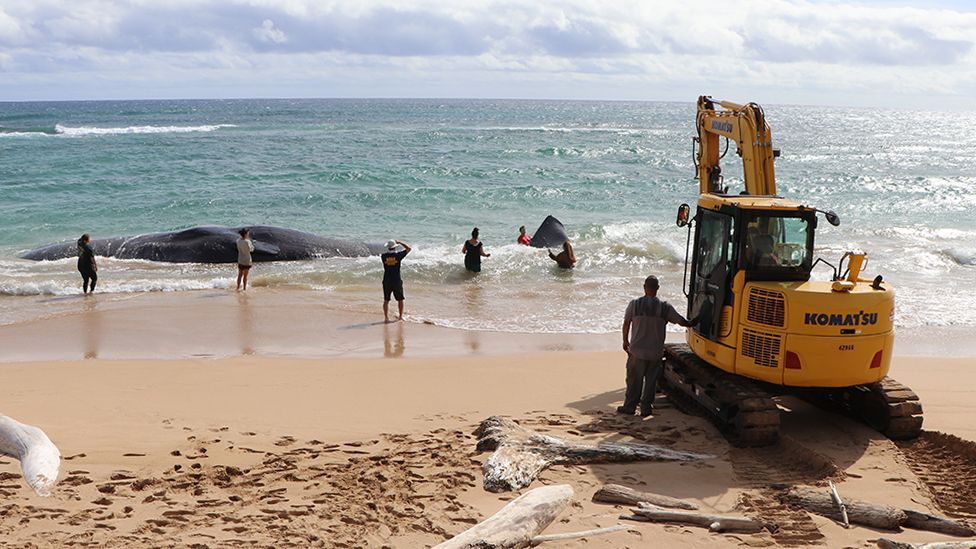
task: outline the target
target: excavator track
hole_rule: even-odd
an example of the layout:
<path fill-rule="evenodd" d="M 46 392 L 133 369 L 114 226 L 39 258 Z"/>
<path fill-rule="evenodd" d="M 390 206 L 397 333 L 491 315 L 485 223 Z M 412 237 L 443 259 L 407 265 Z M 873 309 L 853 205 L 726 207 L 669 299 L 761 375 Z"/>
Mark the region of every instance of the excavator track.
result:
<path fill-rule="evenodd" d="M 674 404 L 685 411 L 697 410 L 704 413 L 722 432 L 731 443 L 737 446 L 750 447 L 766 446 L 776 443 L 779 435 L 780 412 L 771 395 L 751 380 L 730 374 L 712 366 L 696 356 L 686 344 L 670 344 L 665 346 L 665 364 L 662 387 Z"/>
<path fill-rule="evenodd" d="M 904 440 L 917 438 L 921 432 L 923 422 L 922 407 L 918 397 L 911 389 L 891 378 L 886 377 L 879 382 L 842 389 L 816 390 L 803 394 L 804 398 L 816 404 L 838 409 L 860 420 L 893 440 Z"/>

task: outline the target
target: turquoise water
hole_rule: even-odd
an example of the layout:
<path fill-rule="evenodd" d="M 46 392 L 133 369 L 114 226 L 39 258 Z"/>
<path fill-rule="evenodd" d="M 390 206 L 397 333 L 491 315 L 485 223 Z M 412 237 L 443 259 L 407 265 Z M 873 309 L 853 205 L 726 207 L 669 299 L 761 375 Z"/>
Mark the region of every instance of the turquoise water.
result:
<path fill-rule="evenodd" d="M 24 249 L 89 233 L 96 237 L 176 229 L 202 224 L 272 224 L 328 235 L 376 242 L 398 237 L 417 248 L 404 265 L 410 319 L 468 328 L 596 332 L 616 330 L 623 307 L 649 271 L 663 275 L 668 296 L 678 302 L 685 233 L 672 225 L 677 204 L 697 199 L 691 153 L 695 111 L 692 103 L 423 100 L 237 100 L 31 103 L 0 103 L 0 320 L 12 321 L 56 310 L 47 297 L 80 293 L 71 260 L 37 264 L 15 258 Z M 869 273 L 883 273 L 899 290 L 897 322 L 902 326 L 976 325 L 976 300 L 968 290 L 976 270 L 976 175 L 976 139 L 972 113 L 911 112 L 766 105 L 766 112 L 782 157 L 776 162 L 780 194 L 838 212 L 844 223 L 837 229 L 821 223 L 817 253 L 834 262 L 846 249 L 861 248 L 869 252 Z M 377 259 L 334 259 L 259 266 L 253 274 L 258 287 L 296 288 L 323 293 L 337 309 L 375 312 L 381 268 Z M 107 296 L 152 291 L 181 291 L 228 286 L 227 267 L 105 260 L 99 275 Z M 513 246 L 519 224 L 534 229 L 548 213 L 561 218 L 575 241 L 581 261 L 574 273 L 557 272 L 542 252 Z M 482 276 L 468 279 L 461 266 L 460 245 L 475 225 L 492 255 Z M 741 171 L 726 164 L 726 179 L 735 190 Z"/>

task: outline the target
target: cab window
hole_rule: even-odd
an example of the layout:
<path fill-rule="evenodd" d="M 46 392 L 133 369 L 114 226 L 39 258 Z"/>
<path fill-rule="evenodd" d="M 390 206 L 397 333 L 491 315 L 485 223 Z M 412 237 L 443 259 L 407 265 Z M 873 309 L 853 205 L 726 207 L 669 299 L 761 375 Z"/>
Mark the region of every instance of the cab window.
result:
<path fill-rule="evenodd" d="M 744 255 L 744 265 L 749 270 L 790 270 L 794 271 L 809 270 L 811 254 L 810 224 L 807 218 L 795 217 L 786 217 L 757 215 L 747 222 Z"/>

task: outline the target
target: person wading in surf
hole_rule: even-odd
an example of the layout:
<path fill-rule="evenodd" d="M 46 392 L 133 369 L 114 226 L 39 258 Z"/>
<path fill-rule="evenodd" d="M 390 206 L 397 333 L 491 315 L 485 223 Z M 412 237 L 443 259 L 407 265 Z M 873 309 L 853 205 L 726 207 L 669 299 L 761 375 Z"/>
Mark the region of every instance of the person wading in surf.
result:
<path fill-rule="evenodd" d="M 97 281 L 97 266 L 94 251 L 90 244 L 90 235 L 86 233 L 81 236 L 77 242 L 77 248 L 78 258 L 77 267 L 83 279 L 83 294 L 87 295 L 94 292 Z"/>
<path fill-rule="evenodd" d="M 464 261 L 465 267 L 469 272 L 481 272 L 481 257 L 490 257 L 490 255 L 484 251 L 483 243 L 479 241 L 479 230 L 476 226 L 472 231 L 471 238 L 464 243 L 461 253 L 465 255 Z"/>
<path fill-rule="evenodd" d="M 240 237 L 236 242 L 238 253 L 238 265 L 237 290 L 241 291 L 243 282 L 243 290 L 246 291 L 249 271 L 252 266 L 253 262 L 251 254 L 254 250 L 254 244 L 249 238 L 249 229 L 243 228 L 239 231 Z"/>
<path fill-rule="evenodd" d="M 411 250 L 410 246 L 398 240 L 391 240 L 386 243 L 387 251 L 380 256 L 384 267 L 383 288 L 384 299 L 383 308 L 385 322 L 390 323 L 388 310 L 391 294 L 396 299 L 398 306 L 398 320 L 403 320 L 404 308 L 404 299 L 403 284 L 401 276 L 401 263 L 404 258 Z M 402 251 L 396 253 L 395 249 L 398 245 L 404 247 Z"/>
<path fill-rule="evenodd" d="M 548 254 L 550 259 L 554 260 L 560 268 L 569 269 L 573 268 L 576 263 L 576 257 L 570 241 L 566 240 L 563 244 L 563 250 L 558 255 L 553 254 L 550 250 Z"/>

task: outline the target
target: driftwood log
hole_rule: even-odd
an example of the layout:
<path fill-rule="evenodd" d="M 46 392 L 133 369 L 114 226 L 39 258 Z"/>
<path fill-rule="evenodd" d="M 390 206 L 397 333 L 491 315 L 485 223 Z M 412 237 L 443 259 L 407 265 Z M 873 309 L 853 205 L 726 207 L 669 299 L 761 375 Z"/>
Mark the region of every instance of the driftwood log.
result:
<path fill-rule="evenodd" d="M 549 541 L 558 541 L 585 538 L 623 531 L 633 530 L 634 528 L 630 526 L 621 524 L 617 524 L 612 526 L 576 532 L 555 534 L 538 535 L 532 538 L 531 543 L 534 546 Z"/>
<path fill-rule="evenodd" d="M 529 491 L 510 502 L 495 514 L 449 540 L 438 545 L 433 549 L 519 549 L 530 546 L 532 539 L 543 531 L 570 502 L 574 490 L 567 484 L 540 487 Z"/>
<path fill-rule="evenodd" d="M 631 510 L 635 515 L 627 515 L 620 517 L 635 520 L 654 522 L 663 522 L 692 525 L 708 528 L 711 532 L 732 532 L 753 533 L 761 531 L 765 527 L 764 523 L 745 517 L 737 516 L 713 515 L 682 510 L 667 509 L 644 503 L 639 507 Z"/>
<path fill-rule="evenodd" d="M 966 525 L 949 519 L 911 510 L 905 509 L 907 518 L 902 526 L 908 528 L 930 531 L 960 537 L 969 537 L 976 536 L 976 531 Z"/>
<path fill-rule="evenodd" d="M 955 541 L 943 542 L 919 543 L 910 543 L 900 542 L 881 537 L 877 542 L 878 547 L 882 549 L 976 549 L 976 540 Z"/>
<path fill-rule="evenodd" d="M 874 504 L 853 499 L 848 499 L 845 503 L 848 518 L 851 523 L 886 530 L 900 531 L 900 527 L 907 519 L 906 513 L 900 509 L 881 504 Z M 785 496 L 785 500 L 810 512 L 841 522 L 844 518 L 830 493 L 804 489 L 796 489 L 788 492 Z"/>
<path fill-rule="evenodd" d="M 7 416 L 0 414 L 0 456 L 8 455 L 19 460 L 25 481 L 39 496 L 49 496 L 58 479 L 61 455 L 57 447 L 40 428 L 19 422 Z"/>
<path fill-rule="evenodd" d="M 968 537 L 976 535 L 976 531 L 964 524 L 942 517 L 907 509 L 899 509 L 885 505 L 849 499 L 844 502 L 849 522 L 856 524 L 881 529 L 899 531 L 902 527 L 936 532 L 961 537 Z M 842 521 L 843 517 L 831 493 L 824 493 L 807 489 L 794 489 L 786 494 L 785 500 L 810 512 L 835 520 Z"/>
<path fill-rule="evenodd" d="M 638 491 L 625 486 L 614 484 L 606 484 L 594 494 L 592 500 L 601 503 L 623 504 L 637 507 L 641 503 L 648 503 L 659 507 L 692 510 L 697 510 L 697 505 L 667 496 L 646 492 Z"/>
<path fill-rule="evenodd" d="M 713 457 L 708 455 L 673 450 L 653 445 L 625 443 L 603 443 L 594 445 L 562 439 L 526 429 L 511 419 L 493 416 L 483 421 L 474 433 L 479 439 L 477 447 L 479 451 L 495 450 L 484 464 L 484 489 L 493 492 L 513 491 L 528 486 L 544 469 L 554 464 L 579 464 L 640 461 L 692 461 Z"/>

